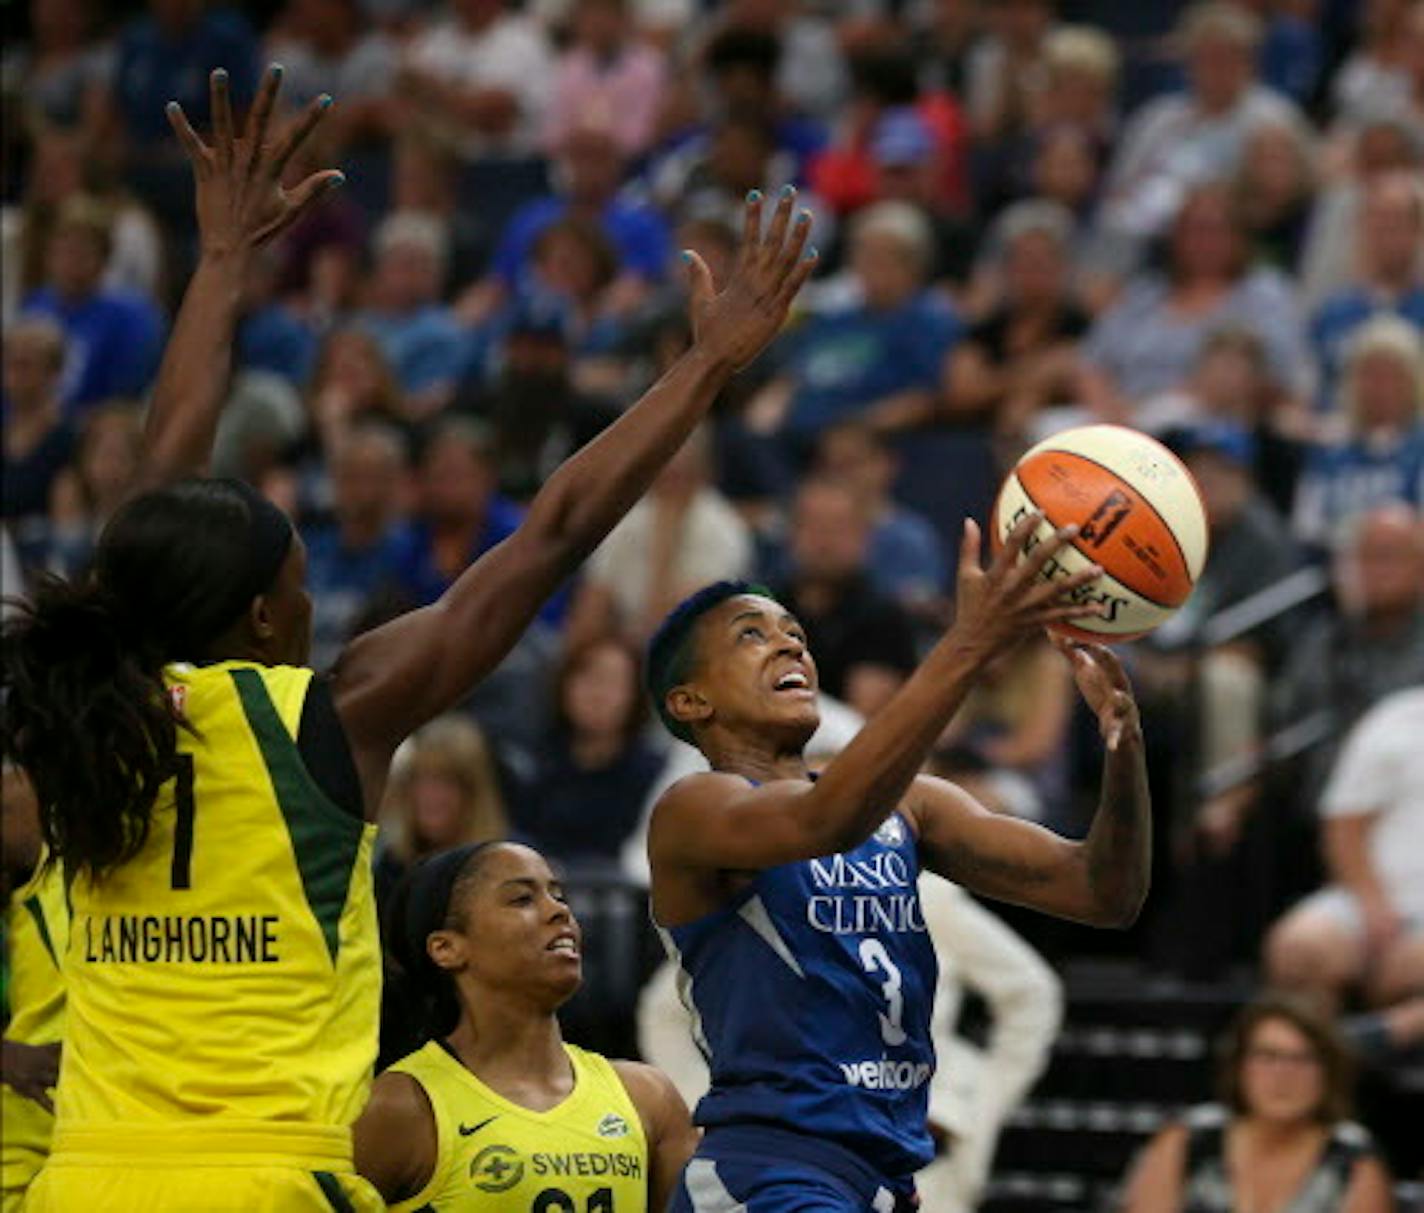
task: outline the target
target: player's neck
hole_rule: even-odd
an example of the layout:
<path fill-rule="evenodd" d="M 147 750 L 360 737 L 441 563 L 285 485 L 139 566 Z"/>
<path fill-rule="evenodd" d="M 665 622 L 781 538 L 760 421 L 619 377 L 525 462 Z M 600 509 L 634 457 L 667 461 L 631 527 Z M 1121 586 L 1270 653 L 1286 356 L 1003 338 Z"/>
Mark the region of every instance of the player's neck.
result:
<path fill-rule="evenodd" d="M 808 769 L 803 749 L 784 750 L 777 747 L 774 741 L 763 737 L 724 737 L 711 741 L 704 740 L 703 751 L 713 770 L 739 775 L 760 782 L 779 780 L 808 778 Z"/>
<path fill-rule="evenodd" d="M 548 1099 L 550 1107 L 568 1094 L 572 1073 L 555 1014 L 530 1014 L 527 1007 L 517 1008 L 496 998 L 482 1002 L 477 1023 L 466 1009 L 447 1041 L 462 1063 L 485 1084 L 512 1101 L 528 1107 Z"/>

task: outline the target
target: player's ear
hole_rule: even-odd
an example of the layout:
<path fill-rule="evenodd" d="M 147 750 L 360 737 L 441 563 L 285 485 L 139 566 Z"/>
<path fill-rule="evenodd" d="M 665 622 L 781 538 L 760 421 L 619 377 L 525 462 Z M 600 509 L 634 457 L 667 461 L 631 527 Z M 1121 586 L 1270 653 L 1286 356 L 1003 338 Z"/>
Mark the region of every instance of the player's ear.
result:
<path fill-rule="evenodd" d="M 434 964 L 442 970 L 454 971 L 463 967 L 465 962 L 463 942 L 457 934 L 450 931 L 440 930 L 431 933 L 427 938 L 426 945 L 427 952 Z"/>
<path fill-rule="evenodd" d="M 705 723 L 712 715 L 712 706 L 691 684 L 683 684 L 668 691 L 665 702 L 669 714 L 680 723 L 689 726 L 700 723 Z"/>
<path fill-rule="evenodd" d="M 272 614 L 265 595 L 258 595 L 250 603 L 247 614 L 249 628 L 253 636 L 262 641 L 270 640 L 275 634 L 276 630 L 272 618 Z"/>

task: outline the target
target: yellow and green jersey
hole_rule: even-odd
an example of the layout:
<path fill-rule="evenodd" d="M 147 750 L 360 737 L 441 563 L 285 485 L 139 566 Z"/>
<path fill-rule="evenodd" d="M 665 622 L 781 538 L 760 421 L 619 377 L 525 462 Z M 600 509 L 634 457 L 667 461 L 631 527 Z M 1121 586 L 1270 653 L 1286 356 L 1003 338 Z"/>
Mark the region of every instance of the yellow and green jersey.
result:
<path fill-rule="evenodd" d="M 650 1159 L 640 1117 L 612 1064 L 602 1056 L 564 1045 L 576 1078 L 571 1094 L 555 1107 L 540 1113 L 514 1104 L 485 1085 L 439 1042 L 432 1042 L 391 1066 L 421 1083 L 435 1115 L 438 1159 L 430 1180 L 420 1192 L 391 1208 L 410 1213 L 646 1213 Z"/>
<path fill-rule="evenodd" d="M 86 1138 L 126 1125 L 126 1141 L 168 1129 L 261 1132 L 352 1124 L 366 1103 L 376 1051 L 380 982 L 379 944 L 370 865 L 374 828 L 330 802 L 302 762 L 296 740 L 313 673 L 307 669 L 230 661 L 203 666 L 171 665 L 164 672 L 172 699 L 189 727 L 179 730 L 178 774 L 160 791 L 147 839 L 137 856 L 97 881 L 75 878 L 67 969 L 71 1010 L 57 1104 L 60 1152 L 71 1126 Z"/>

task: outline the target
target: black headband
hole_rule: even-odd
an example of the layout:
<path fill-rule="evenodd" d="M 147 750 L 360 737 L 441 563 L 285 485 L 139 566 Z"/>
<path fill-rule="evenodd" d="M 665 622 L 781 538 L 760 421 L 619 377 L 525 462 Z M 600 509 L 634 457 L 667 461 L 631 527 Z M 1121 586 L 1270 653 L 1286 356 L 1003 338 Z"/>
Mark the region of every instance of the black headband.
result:
<path fill-rule="evenodd" d="M 294 533 L 290 518 L 264 496 L 243 481 L 230 478 L 223 481 L 242 498 L 248 509 L 248 558 L 238 580 L 245 603 L 266 592 L 275 581 L 290 551 Z"/>
<path fill-rule="evenodd" d="M 455 885 L 470 858 L 492 844 L 485 842 L 464 845 L 423 860 L 410 874 L 405 895 L 403 931 L 407 959 L 412 964 L 419 964 L 426 956 L 426 940 L 431 933 L 444 927 L 449 911 L 450 898 Z"/>

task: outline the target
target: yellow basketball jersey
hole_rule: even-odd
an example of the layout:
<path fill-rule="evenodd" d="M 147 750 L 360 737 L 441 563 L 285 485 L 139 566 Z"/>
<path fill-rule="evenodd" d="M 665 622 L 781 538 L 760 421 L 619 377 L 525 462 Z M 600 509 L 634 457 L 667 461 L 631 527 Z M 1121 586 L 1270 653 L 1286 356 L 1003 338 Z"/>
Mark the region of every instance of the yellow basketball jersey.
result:
<path fill-rule="evenodd" d="M 128 1126 L 124 1140 L 171 1140 L 171 1131 L 299 1130 L 311 1126 L 349 1127 L 366 1103 L 376 1051 L 380 985 L 379 946 L 371 876 L 373 827 L 331 803 L 308 774 L 295 742 L 312 671 L 233 661 L 204 666 L 172 665 L 164 673 L 174 701 L 191 728 L 179 731 L 179 771 L 158 796 L 147 841 L 137 856 L 101 880 L 75 879 L 67 972 L 71 1012 L 58 1100 L 57 1154 L 74 1141 Z"/>
<path fill-rule="evenodd" d="M 8 996 L 10 1016 L 4 1036 L 21 1044 L 46 1045 L 62 1041 L 65 1016 L 65 994 L 61 966 L 69 930 L 69 915 L 61 866 L 41 864 L 30 881 L 13 893 L 6 908 L 5 938 L 9 973 Z M 17 1203 L 48 1155 L 55 1117 L 37 1103 L 21 1095 L 7 1085 L 0 1085 L 0 1208 L 8 1209 Z"/>
<path fill-rule="evenodd" d="M 391 1206 L 393 1210 L 463 1213 L 646 1213 L 649 1164 L 648 1150 L 639 1115 L 612 1065 L 602 1056 L 564 1045 L 575 1073 L 574 1089 L 562 1103 L 546 1112 L 536 1112 L 511 1103 L 485 1085 L 438 1042 L 431 1042 L 390 1067 L 419 1081 L 434 1110 L 437 1134 L 437 1162 L 429 1183 L 411 1199 Z"/>

